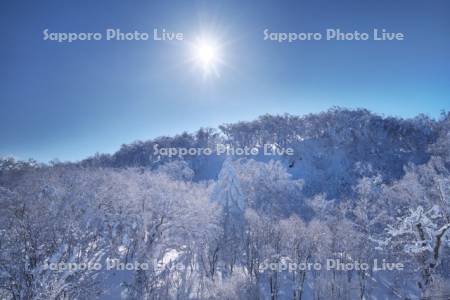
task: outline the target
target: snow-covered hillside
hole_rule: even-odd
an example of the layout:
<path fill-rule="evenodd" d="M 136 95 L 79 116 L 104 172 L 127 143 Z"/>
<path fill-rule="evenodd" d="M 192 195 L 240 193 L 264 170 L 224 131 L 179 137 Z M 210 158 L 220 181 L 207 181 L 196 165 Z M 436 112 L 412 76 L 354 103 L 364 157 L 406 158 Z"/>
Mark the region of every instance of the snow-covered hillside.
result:
<path fill-rule="evenodd" d="M 262 147 L 262 145 L 276 145 L 283 148 L 290 147 L 294 148 L 294 157 L 285 155 L 270 157 L 261 155 L 250 157 L 259 161 L 280 160 L 288 169 L 295 179 L 303 179 L 305 183 L 305 191 L 310 195 L 324 192 L 330 197 L 338 197 L 351 195 L 353 186 L 360 177 L 381 174 L 384 182 L 391 182 L 404 176 L 404 168 L 409 164 L 425 164 L 433 154 L 448 157 L 448 152 L 443 145 L 447 139 L 449 118 L 445 114 L 439 122 L 422 115 L 412 119 L 403 119 L 376 115 L 366 110 L 351 110 L 335 108 L 326 112 L 299 117 L 290 115 L 278 116 L 265 115 L 254 121 L 223 125 L 218 129 L 202 129 L 192 134 L 184 133 L 174 137 L 162 137 L 143 142 L 139 141 L 132 144 L 123 145 L 119 151 L 112 155 L 97 155 L 81 162 L 82 166 L 127 167 L 140 167 L 154 169 L 168 161 L 180 159 L 155 156 L 154 147 L 198 148 L 213 147 L 218 144 L 225 144 L 235 147 Z M 209 156 L 193 156 L 187 155 L 183 157 L 194 172 L 194 181 L 217 179 L 225 157 L 213 155 Z"/>

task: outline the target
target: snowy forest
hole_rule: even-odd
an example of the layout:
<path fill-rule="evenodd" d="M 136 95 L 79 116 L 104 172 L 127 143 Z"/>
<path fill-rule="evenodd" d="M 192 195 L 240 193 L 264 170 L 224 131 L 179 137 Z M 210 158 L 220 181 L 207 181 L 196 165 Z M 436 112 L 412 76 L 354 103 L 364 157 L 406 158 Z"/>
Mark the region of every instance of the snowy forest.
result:
<path fill-rule="evenodd" d="M 123 145 L 115 154 L 97 154 L 78 162 L 63 162 L 55 160 L 45 164 L 31 160 L 26 161 L 5 157 L 0 160 L 0 299 L 318 299 L 450 299 L 450 113 L 443 112 L 438 120 L 422 115 L 409 119 L 381 116 L 363 109 L 333 108 L 325 112 L 303 116 L 283 115 L 264 115 L 253 121 L 225 124 L 217 128 L 203 128 L 193 133 L 186 133 Z M 294 156 L 203 156 L 163 157 L 155 155 L 153 146 L 195 148 L 214 147 L 217 143 L 241 147 L 261 147 L 268 144 L 275 147 L 294 149 Z M 342 262 L 342 267 L 326 268 L 329 261 Z M 367 263 L 371 268 L 357 268 L 360 263 Z M 373 268 L 374 261 L 378 262 L 378 269 Z M 106 269 L 114 261 L 115 268 Z"/>

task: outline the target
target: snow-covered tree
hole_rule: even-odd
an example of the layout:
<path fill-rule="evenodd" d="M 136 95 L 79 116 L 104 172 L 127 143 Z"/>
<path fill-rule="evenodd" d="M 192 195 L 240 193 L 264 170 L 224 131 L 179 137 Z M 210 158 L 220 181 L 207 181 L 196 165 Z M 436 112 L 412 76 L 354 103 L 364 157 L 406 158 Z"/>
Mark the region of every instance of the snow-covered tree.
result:
<path fill-rule="evenodd" d="M 450 195 L 449 191 L 450 179 L 445 172 L 445 168 L 439 168 L 439 161 L 432 159 L 428 164 L 416 167 L 412 166 L 407 171 L 403 179 L 393 184 L 387 192 L 391 199 L 397 202 L 396 221 L 388 227 L 385 243 L 402 252 L 409 257 L 413 257 L 420 270 L 421 279 L 418 284 L 423 296 L 429 296 L 433 279 L 437 274 L 440 265 L 443 260 L 449 261 L 444 254 L 448 252 L 449 241 L 448 237 L 450 230 Z"/>
<path fill-rule="evenodd" d="M 232 273 L 234 267 L 238 262 L 240 258 L 241 248 L 241 243 L 243 239 L 244 227 L 244 216 L 246 205 L 246 200 L 241 188 L 240 180 L 236 172 L 231 159 L 227 159 L 224 163 L 217 182 L 212 194 L 211 197 L 212 202 L 218 203 L 221 207 L 223 234 L 221 238 L 221 255 L 225 264 L 224 275 Z"/>
<path fill-rule="evenodd" d="M 399 218 L 398 224 L 389 227 L 387 231 L 390 237 L 389 243 L 398 243 L 402 247 L 404 252 L 415 257 L 421 269 L 421 280 L 418 284 L 422 292 L 423 297 L 429 296 L 430 290 L 435 272 L 441 261 L 442 257 L 443 247 L 450 246 L 447 236 L 450 231 L 450 220 L 442 212 L 438 206 L 434 206 L 430 209 L 425 209 L 421 206 L 409 211 L 404 217 Z"/>

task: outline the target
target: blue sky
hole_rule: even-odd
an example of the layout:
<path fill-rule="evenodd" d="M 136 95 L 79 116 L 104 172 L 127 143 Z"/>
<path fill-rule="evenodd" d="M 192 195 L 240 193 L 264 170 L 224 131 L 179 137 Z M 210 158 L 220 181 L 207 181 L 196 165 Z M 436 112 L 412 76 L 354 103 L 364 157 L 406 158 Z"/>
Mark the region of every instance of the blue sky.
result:
<path fill-rule="evenodd" d="M 264 113 L 279 113 L 302 114 L 321 111 L 336 105 L 350 108 L 363 107 L 381 114 L 408 117 L 423 113 L 437 118 L 442 109 L 448 110 L 450 105 L 450 2 L 445 0 L 425 1 L 406 0 L 350 1 L 166 1 L 81 0 L 73 1 L 21 1 L 5 0 L 0 3 L 0 31 L 2 40 L 0 50 L 0 155 L 12 155 L 21 159 L 34 158 L 43 162 L 57 157 L 62 160 L 79 160 L 97 152 L 112 153 L 124 143 L 195 130 L 201 127 L 214 127 L 222 123 L 253 119 Z M 406 40 L 386 42 L 366 41 L 308 41 L 292 43 L 280 43 L 263 40 L 266 27 L 272 32 L 322 32 L 327 28 L 340 28 L 344 31 L 372 32 L 373 27 L 406 34 Z M 151 33 L 156 28 L 184 33 L 185 41 L 98 41 L 63 43 L 43 40 L 43 31 L 46 27 L 52 32 L 103 32 L 108 28 L 118 28 L 125 32 L 137 30 Z M 218 42 L 224 64 L 217 67 L 220 77 L 205 75 L 189 61 L 192 52 L 189 47 L 199 35 L 207 33 Z"/>

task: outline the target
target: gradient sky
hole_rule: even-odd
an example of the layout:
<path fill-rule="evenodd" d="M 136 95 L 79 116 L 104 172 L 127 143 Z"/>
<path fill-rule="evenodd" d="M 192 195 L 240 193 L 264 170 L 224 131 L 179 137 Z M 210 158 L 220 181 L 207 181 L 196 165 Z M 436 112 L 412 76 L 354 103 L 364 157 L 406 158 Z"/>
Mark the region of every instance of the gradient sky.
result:
<path fill-rule="evenodd" d="M 11 155 L 21 159 L 34 158 L 43 162 L 57 157 L 62 160 L 79 160 L 97 152 L 112 153 L 124 143 L 195 130 L 201 127 L 214 127 L 222 123 L 253 119 L 264 113 L 279 113 L 302 114 L 322 111 L 336 105 L 350 108 L 363 107 L 381 114 L 408 117 L 423 113 L 437 118 L 442 109 L 450 109 L 450 0 L 401 0 L 255 1 L 175 1 L 73 0 L 37 1 L 3 0 L 0 5 L 0 155 Z M 363 42 L 312 41 L 281 44 L 263 40 L 265 27 L 274 32 L 322 32 L 327 28 L 340 28 L 344 31 L 370 31 L 375 27 L 405 33 L 406 41 L 386 42 L 367 41 Z M 64 43 L 44 41 L 42 31 L 46 28 L 54 32 L 103 32 L 108 28 L 118 28 L 125 32 L 136 30 L 150 32 L 155 28 L 184 32 L 184 42 L 126 41 L 99 41 Z M 219 68 L 220 78 L 205 76 L 188 61 L 190 54 L 188 44 L 203 32 L 212 35 L 221 45 L 222 58 L 226 64 Z"/>

